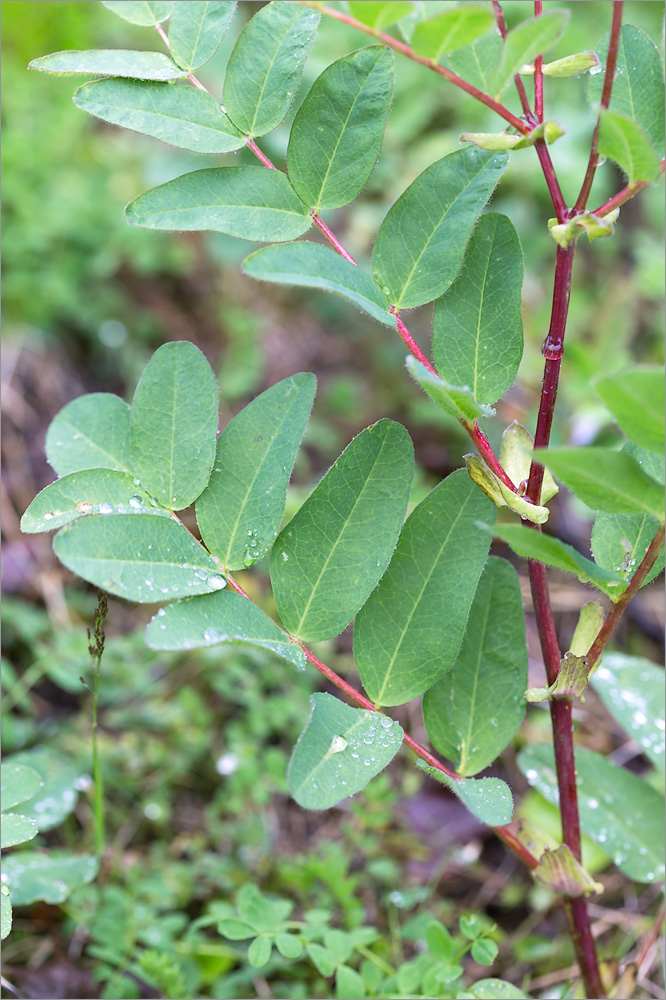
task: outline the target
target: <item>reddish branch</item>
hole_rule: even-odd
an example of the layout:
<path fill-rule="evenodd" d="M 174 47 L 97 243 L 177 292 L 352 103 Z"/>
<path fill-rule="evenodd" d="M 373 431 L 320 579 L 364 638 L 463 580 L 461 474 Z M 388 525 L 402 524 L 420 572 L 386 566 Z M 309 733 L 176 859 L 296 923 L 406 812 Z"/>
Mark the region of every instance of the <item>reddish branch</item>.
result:
<path fill-rule="evenodd" d="M 538 55 L 535 60 L 534 67 L 535 71 L 534 76 L 534 99 L 535 115 L 539 123 L 544 121 L 543 98 L 543 55 Z M 535 0 L 534 5 L 534 16 L 537 17 L 541 16 L 543 7 L 542 0 Z"/>
<path fill-rule="evenodd" d="M 622 18 L 623 0 L 614 0 L 606 68 L 600 104 L 600 112 L 593 134 L 590 155 L 583 183 L 573 211 L 573 215 L 579 214 L 585 209 L 599 162 L 598 140 L 601 118 L 601 110 L 609 108 L 617 61 Z"/>
<path fill-rule="evenodd" d="M 620 207 L 625 203 L 647 187 L 653 182 L 641 180 L 628 185 L 610 199 L 600 206 L 592 211 L 594 215 L 603 216 Z M 666 166 L 666 162 L 663 158 L 660 164 L 660 174 L 663 175 Z"/>

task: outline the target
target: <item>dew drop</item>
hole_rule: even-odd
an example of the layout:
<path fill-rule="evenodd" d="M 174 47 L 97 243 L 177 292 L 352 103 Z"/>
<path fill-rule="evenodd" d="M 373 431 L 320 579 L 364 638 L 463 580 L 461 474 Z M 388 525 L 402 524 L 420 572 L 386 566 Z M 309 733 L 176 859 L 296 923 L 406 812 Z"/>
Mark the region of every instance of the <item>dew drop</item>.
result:
<path fill-rule="evenodd" d="M 338 735 L 333 737 L 327 755 L 337 754 L 343 751 L 347 748 L 348 744 L 347 740 L 342 736 Z"/>
<path fill-rule="evenodd" d="M 226 585 L 226 581 L 222 577 L 218 576 L 209 576 L 207 580 L 207 585 L 209 589 L 215 591 L 223 589 Z"/>

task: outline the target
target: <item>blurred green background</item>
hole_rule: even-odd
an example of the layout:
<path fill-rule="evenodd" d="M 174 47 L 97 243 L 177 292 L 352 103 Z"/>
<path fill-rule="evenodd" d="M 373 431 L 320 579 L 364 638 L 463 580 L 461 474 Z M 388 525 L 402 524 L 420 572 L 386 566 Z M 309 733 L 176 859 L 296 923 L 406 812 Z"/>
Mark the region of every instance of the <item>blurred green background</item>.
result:
<path fill-rule="evenodd" d="M 140 191 L 191 170 L 213 162 L 87 117 L 70 100 L 76 82 L 27 71 L 31 58 L 64 48 L 162 47 L 148 29 L 133 27 L 90 0 L 12 1 L 2 7 L 3 233 L 3 418 L 4 749 L 9 752 L 42 742 L 89 772 L 90 697 L 78 677 L 87 670 L 86 634 L 95 600 L 91 589 L 71 578 L 51 555 L 49 538 L 20 535 L 17 521 L 34 494 L 53 478 L 42 455 L 46 426 L 62 405 L 83 392 L 112 391 L 129 398 L 151 352 L 167 339 L 189 339 L 205 352 L 221 381 L 222 425 L 263 388 L 298 370 L 314 370 L 320 386 L 287 504 L 292 512 L 355 432 L 383 415 L 403 421 L 413 437 L 420 465 L 415 500 L 460 463 L 470 444 L 457 424 L 435 410 L 406 375 L 401 340 L 335 296 L 256 284 L 239 273 L 239 263 L 256 245 L 214 234 L 170 234 L 127 227 L 122 207 Z M 246 879 L 307 905 L 328 908 L 341 927 L 374 920 L 395 952 L 414 947 L 405 920 L 424 910 L 446 923 L 466 908 L 484 907 L 501 926 L 502 963 L 516 983 L 534 962 L 543 976 L 562 964 L 562 919 L 550 896 L 515 873 L 501 849 L 442 792 L 425 790 L 406 758 L 339 812 L 305 815 L 286 798 L 285 770 L 290 748 L 307 719 L 309 692 L 322 687 L 317 676 L 295 674 L 276 660 L 238 651 L 159 655 L 146 650 L 140 632 L 150 612 L 112 600 L 102 678 L 102 751 L 108 791 L 110 856 L 101 886 L 81 891 L 62 907 L 39 906 L 18 911 L 16 927 L 6 946 L 6 965 L 25 996 L 142 996 L 136 981 L 121 974 L 143 948 L 158 947 L 182 960 L 191 996 L 320 996 L 326 985 L 309 970 L 271 968 L 269 994 L 238 959 L 244 950 L 201 937 L 185 947 L 182 930 L 217 898 L 229 898 Z M 579 243 L 554 441 L 612 441 L 618 434 L 589 385 L 590 376 L 618 370 L 630 360 L 663 362 L 663 185 L 655 185 L 624 207 L 613 239 Z M 368 262 L 375 234 L 390 204 L 427 165 L 457 148 L 460 131 L 498 131 L 493 114 L 413 62 L 397 57 L 394 107 L 379 162 L 358 202 L 325 218 L 357 260 Z M 542 366 L 540 348 L 548 325 L 555 246 L 546 229 L 552 208 L 533 150 L 516 153 L 491 207 L 512 217 L 523 243 L 525 352 L 519 381 L 499 405 L 492 440 L 512 418 L 534 427 Z M 551 151 L 565 197 L 574 201 L 585 167 L 593 125 L 581 78 L 546 81 L 547 113 L 567 130 Z M 291 120 L 301 99 L 326 64 L 369 40 L 338 22 L 323 22 L 290 116 L 260 144 L 277 165 L 283 164 Z M 573 16 L 551 58 L 596 45 L 610 24 L 610 1 L 565 3 Z M 630 652 L 655 657 L 661 640 L 659 584 L 642 595 L 619 640 Z M 560 503 L 552 522 L 561 536 L 587 553 L 591 516 L 581 504 Z M 563 641 L 569 638 L 586 589 L 555 574 L 553 600 Z M 199 73 L 213 93 L 221 94 L 225 62 L 243 23 L 260 5 L 243 2 L 221 51 Z M 91 847 L 90 801 L 85 793 L 66 825 L 41 841 Z M 639 25 L 660 44 L 664 4 L 635 0 L 625 5 L 625 21 Z M 591 697 L 580 737 L 607 751 L 621 739 L 611 728 L 599 735 L 599 711 Z M 327 663 L 354 679 L 349 633 L 323 648 Z M 590 203 L 599 204 L 625 184 L 609 162 L 599 170 Z M 430 348 L 431 306 L 409 313 L 407 323 L 426 353 Z M 641 930 L 648 892 L 626 939 L 613 930 L 603 939 L 609 953 Z M 243 582 L 269 611 L 265 566 Z M 500 771 L 519 792 L 523 786 L 509 749 Z M 548 738 L 542 711 L 533 709 L 525 731 Z M 509 28 L 526 14 L 526 3 L 504 3 Z M 532 666 L 540 683 L 538 643 L 528 617 Z M 405 707 L 403 720 L 419 735 L 420 712 Z M 618 875 L 610 890 L 626 903 L 627 883 Z M 215 163 L 255 162 L 245 150 Z M 505 877 L 489 877 L 499 862 Z"/>

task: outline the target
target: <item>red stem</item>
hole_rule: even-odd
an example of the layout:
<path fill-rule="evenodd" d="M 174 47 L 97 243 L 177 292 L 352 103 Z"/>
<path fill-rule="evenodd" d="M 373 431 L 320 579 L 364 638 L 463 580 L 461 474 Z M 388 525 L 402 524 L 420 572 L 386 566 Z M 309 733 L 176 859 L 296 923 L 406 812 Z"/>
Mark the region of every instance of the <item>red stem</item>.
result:
<path fill-rule="evenodd" d="M 498 29 L 503 40 L 505 40 L 508 34 L 501 4 L 498 0 L 492 0 L 492 5 Z"/>
<path fill-rule="evenodd" d="M 310 213 L 314 223 L 329 241 L 336 252 L 349 262 L 358 267 L 358 265 L 354 258 L 348 252 L 327 225 L 323 221 L 317 213 L 313 211 Z"/>
<path fill-rule="evenodd" d="M 598 139 L 601 117 L 601 109 L 608 109 L 610 102 L 618 56 L 620 32 L 622 25 L 622 18 L 623 0 L 614 0 L 606 68 L 600 104 L 600 114 L 597 120 L 593 134 L 590 155 L 583 183 L 573 211 L 573 215 L 579 214 L 584 210 L 587 203 L 599 162 L 598 145 Z"/>
<path fill-rule="evenodd" d="M 540 123 L 544 121 L 543 90 L 543 55 L 538 55 L 535 60 L 534 67 L 535 71 L 534 76 L 534 94 L 535 114 L 537 119 Z M 542 0 L 534 0 L 534 17 L 541 16 L 543 7 Z"/>
<path fill-rule="evenodd" d="M 616 208 L 618 208 L 648 186 L 653 182 L 643 180 L 635 182 L 634 184 L 628 185 L 606 202 L 592 211 L 594 215 L 603 216 Z M 660 164 L 660 172 L 663 176 L 666 162 L 663 158 Z"/>
<path fill-rule="evenodd" d="M 513 493 L 519 492 L 492 451 L 490 444 L 480 428 L 477 421 L 474 421 L 472 426 L 463 424 L 468 432 L 470 437 L 475 444 L 477 449 L 487 465 L 491 470 Z"/>
<path fill-rule="evenodd" d="M 524 114 L 530 122 L 532 114 L 524 84 L 519 74 L 515 74 L 514 80 Z M 499 0 L 493 0 L 492 4 L 494 12 L 498 30 L 503 40 L 506 40 L 508 34 L 502 8 Z"/>
<path fill-rule="evenodd" d="M 352 27 L 376 38 L 389 47 L 401 53 L 416 62 L 427 67 L 496 112 L 501 117 L 507 121 L 523 135 L 527 134 L 530 130 L 527 125 L 504 106 L 489 95 L 483 92 L 434 60 L 417 55 L 411 47 L 391 36 L 362 23 L 349 15 L 329 7 L 322 3 L 305 0 L 298 0 L 302 5 L 311 7 Z"/>
<path fill-rule="evenodd" d="M 663 548 L 665 531 L 664 526 L 660 526 L 648 548 L 644 557 L 631 579 L 627 588 L 609 612 L 587 655 L 588 672 L 592 670 L 601 655 L 603 650 L 616 628 L 627 606 L 644 582 Z"/>
<path fill-rule="evenodd" d="M 245 142 L 247 147 L 260 161 L 264 167 L 275 170 L 277 169 L 274 164 L 270 160 L 250 137 L 246 137 Z"/>

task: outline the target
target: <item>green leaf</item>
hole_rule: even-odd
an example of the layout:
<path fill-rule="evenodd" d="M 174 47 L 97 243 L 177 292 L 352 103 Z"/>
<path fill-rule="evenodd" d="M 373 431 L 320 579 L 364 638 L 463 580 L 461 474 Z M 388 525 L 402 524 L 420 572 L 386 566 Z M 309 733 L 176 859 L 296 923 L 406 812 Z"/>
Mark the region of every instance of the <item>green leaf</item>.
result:
<path fill-rule="evenodd" d="M 326 68 L 313 85 L 296 116 L 290 134 L 288 152 L 288 170 L 290 179 L 296 191 L 307 205 L 315 211 L 341 207 L 353 201 L 367 181 L 379 154 L 392 101 L 394 78 L 393 56 L 386 46 L 371 46 L 356 51 L 334 62 Z"/>
<path fill-rule="evenodd" d="M 46 458 L 59 477 L 85 469 L 103 468 L 132 473 L 129 438 L 130 410 L 129 405 L 117 396 L 106 393 L 94 393 L 85 395 L 73 400 L 60 410 L 49 426 L 46 437 Z"/>
<path fill-rule="evenodd" d="M 413 448 L 408 434 L 400 424 L 384 418 L 360 433 L 344 451 L 294 517 L 282 530 L 271 553 L 270 571 L 277 607 L 284 627 L 303 640 L 322 641 L 341 632 L 365 602 L 387 566 L 405 515 L 413 473 Z"/>
<path fill-rule="evenodd" d="M 175 4 L 169 28 L 169 48 L 176 63 L 188 71 L 192 71 L 210 60 L 216 52 L 226 33 L 236 8 L 236 3 L 228 0 L 188 0 L 188 2 Z"/>
<path fill-rule="evenodd" d="M 515 420 L 505 428 L 502 436 L 500 454 L 500 463 L 516 487 L 528 480 L 533 456 L 533 440 L 526 428 Z M 558 492 L 558 488 L 551 474 L 548 469 L 544 469 L 543 481 L 540 501 L 545 504 Z"/>
<path fill-rule="evenodd" d="M 430 372 L 424 365 L 412 356 L 408 356 L 406 362 L 407 368 L 412 376 L 426 393 L 439 407 L 450 415 L 462 421 L 469 426 L 476 420 L 493 415 L 495 411 L 490 407 L 479 404 L 470 389 L 466 386 L 454 386 Z"/>
<path fill-rule="evenodd" d="M 566 133 L 555 119 L 537 124 L 527 135 L 522 136 L 510 130 L 500 133 L 461 133 L 460 142 L 470 141 L 482 149 L 489 150 L 502 150 L 521 149 L 531 147 L 540 139 L 545 139 L 549 145 Z"/>
<path fill-rule="evenodd" d="M 473 942 L 471 949 L 471 955 L 475 962 L 482 965 L 492 965 L 496 958 L 499 950 L 497 944 L 490 939 L 486 938 Z"/>
<path fill-rule="evenodd" d="M 433 346 L 434 361 L 440 376 L 452 384 L 468 386 L 478 402 L 492 404 L 502 396 L 513 384 L 522 357 L 523 333 L 521 309 L 521 291 L 523 279 L 523 260 L 520 242 L 512 223 L 506 216 L 491 213 L 481 217 L 468 246 L 462 270 L 450 288 L 435 304 Z"/>
<path fill-rule="evenodd" d="M 282 242 L 292 240 L 304 233 L 311 226 L 311 218 L 306 207 L 297 196 L 285 175 L 279 171 L 257 166 L 243 166 L 197 170 L 145 192 L 129 203 L 125 211 L 127 222 L 146 228 L 185 231 L 216 231 L 247 240 Z"/>
<path fill-rule="evenodd" d="M 506 825 L 511 819 L 513 811 L 513 800 L 508 784 L 496 778 L 462 778 L 456 780 L 439 770 L 417 759 L 417 765 L 420 769 L 447 786 L 480 821 L 490 826 Z"/>
<path fill-rule="evenodd" d="M 595 52 L 588 51 L 582 51 L 551 62 L 543 64 L 542 71 L 544 76 L 555 78 L 561 78 L 579 75 L 593 69 L 599 65 L 599 59 Z"/>
<path fill-rule="evenodd" d="M 227 68 L 224 86 L 224 103 L 229 117 L 243 132 L 251 136 L 260 136 L 274 129 L 283 119 L 291 106 L 320 18 L 320 13 L 291 2 L 274 2 L 268 4 L 257 12 L 242 31 L 231 54 Z"/>
<path fill-rule="evenodd" d="M 641 748 L 642 752 L 663 775 L 665 769 L 665 732 L 664 713 L 665 681 L 663 668 L 643 658 L 629 656 L 621 653 L 604 653 L 600 666 L 592 677 L 591 683 L 609 711 L 626 732 Z"/>
<path fill-rule="evenodd" d="M 660 175 L 660 160 L 654 147 L 644 131 L 634 121 L 618 112 L 600 109 L 600 125 L 598 139 L 598 148 L 600 155 L 613 159 L 627 175 L 630 185 L 640 180 L 653 181 Z"/>
<path fill-rule="evenodd" d="M 535 703 L 549 699 L 560 697 L 575 697 L 584 700 L 583 695 L 588 685 L 588 679 L 587 662 L 584 654 L 576 655 L 572 651 L 567 651 L 561 661 L 559 671 L 554 682 L 547 686 L 531 688 L 524 693 L 528 702 Z"/>
<path fill-rule="evenodd" d="M 618 513 L 633 513 L 642 511 L 664 521 L 664 500 L 663 491 L 641 468 L 632 456 L 625 452 L 617 452 L 604 448 L 586 446 L 582 447 L 561 447 L 535 450 L 535 457 L 547 464 L 553 474 L 565 482 L 568 488 L 593 509 Z"/>
<path fill-rule="evenodd" d="M 575 216 L 564 223 L 558 225 L 556 217 L 548 220 L 548 226 L 552 237 L 558 245 L 567 248 L 585 232 L 590 242 L 596 239 L 611 236 L 613 232 L 613 224 L 619 216 L 619 209 L 615 209 L 603 217 L 587 211 Z"/>
<path fill-rule="evenodd" d="M 359 2 L 355 0 L 350 0 L 347 6 L 352 17 L 364 24 L 371 26 L 376 30 L 382 30 L 411 13 L 414 9 L 414 4 L 408 0 L 363 0 Z"/>
<path fill-rule="evenodd" d="M 277 934 L 275 941 L 277 949 L 282 956 L 290 960 L 295 960 L 301 957 L 303 950 L 303 946 L 299 938 L 293 934 L 285 933 Z"/>
<path fill-rule="evenodd" d="M 145 515 L 110 515 L 106 517 L 82 518 L 62 529 L 54 539 L 54 552 L 67 568 L 96 586 L 132 602 L 153 603 L 220 590 L 226 584 L 217 565 L 181 525 L 170 519 Z"/>
<path fill-rule="evenodd" d="M 438 960 L 445 964 L 449 963 L 453 956 L 454 944 L 450 932 L 438 921 L 432 920 L 426 928 L 425 936 L 429 952 Z"/>
<path fill-rule="evenodd" d="M 58 75 L 84 75 L 121 77 L 147 80 L 170 81 L 185 77 L 187 73 L 180 68 L 165 54 L 152 51 L 138 51 L 122 49 L 106 49 L 104 50 L 68 50 L 49 54 L 31 61 L 29 68 Z"/>
<path fill-rule="evenodd" d="M 338 293 L 350 300 L 379 322 L 392 327 L 396 327 L 396 318 L 389 311 L 389 303 L 387 297 L 370 275 L 343 258 L 329 247 L 307 241 L 265 247 L 255 252 L 243 261 L 243 272 L 253 277 L 277 283 L 317 288 Z"/>
<path fill-rule="evenodd" d="M 123 472 L 105 469 L 89 469 L 63 476 L 48 486 L 35 497 L 21 518 L 21 532 L 36 533 L 56 529 L 80 517 L 88 515 L 125 514 L 143 513 L 170 516 L 168 511 L 158 506 L 144 490 L 137 486 L 133 477 Z"/>
<path fill-rule="evenodd" d="M 482 91 L 487 91 L 489 81 L 499 61 L 503 47 L 503 41 L 494 26 L 489 32 L 471 44 L 449 54 L 442 60 L 442 64 Z"/>
<path fill-rule="evenodd" d="M 218 412 L 217 384 L 211 368 L 201 351 L 188 341 L 178 341 L 165 344 L 155 352 L 143 372 L 135 392 L 130 417 L 131 452 L 133 468 L 143 487 L 164 506 L 172 510 L 187 508 L 201 494 L 207 483 L 214 463 Z"/>
<path fill-rule="evenodd" d="M 640 778 L 593 751 L 576 748 L 575 757 L 581 829 L 604 850 L 627 877 L 639 882 L 649 882 L 664 878 L 664 797 Z M 518 764 L 529 782 L 551 803 L 558 805 L 559 796 L 552 744 L 537 744 L 523 750 L 518 757 Z"/>
<path fill-rule="evenodd" d="M 481 520 L 489 526 L 494 522 L 495 508 L 475 487 L 464 470 L 458 470 L 438 485 L 413 511 L 405 524 L 387 571 L 357 617 L 354 630 L 354 655 L 361 680 L 372 702 L 385 705 L 400 705 L 422 694 L 451 668 L 460 647 L 474 595 L 488 552 L 490 535 L 479 530 L 477 522 Z"/>
<path fill-rule="evenodd" d="M 3 850 L 32 840 L 38 834 L 38 828 L 36 822 L 31 818 L 16 814 L 3 812 L 1 834 L 1 839 L 0 846 Z"/>
<path fill-rule="evenodd" d="M 420 174 L 391 208 L 380 227 L 375 244 L 372 263 L 374 276 L 396 308 L 409 308 L 425 304 L 441 295 L 451 284 L 459 271 L 474 224 L 508 164 L 508 154 L 488 152 L 470 146 L 452 153 L 433 164 Z"/>
<path fill-rule="evenodd" d="M 602 603 L 593 601 L 589 601 L 582 606 L 576 626 L 570 644 L 570 651 L 576 656 L 586 656 L 604 622 L 605 614 Z"/>
<path fill-rule="evenodd" d="M 1 787 L 0 800 L 2 813 L 23 802 L 32 798 L 43 785 L 43 780 L 38 772 L 34 768 L 21 764 L 15 763 L 12 756 L 2 764 L 0 771 L 1 779 Z"/>
<path fill-rule="evenodd" d="M 154 26 L 165 20 L 171 16 L 174 6 L 174 2 L 159 2 L 159 0 L 123 0 L 102 0 L 104 6 L 119 17 L 131 23 L 144 26 Z"/>
<path fill-rule="evenodd" d="M 342 965 L 338 967 L 336 975 L 336 997 L 340 1000 L 363 1000 L 367 995 L 364 982 L 362 976 L 352 968 L 346 965 Z"/>
<path fill-rule="evenodd" d="M 274 543 L 281 521 L 289 480 L 299 445 L 312 407 L 316 386 L 315 375 L 300 373 L 283 380 L 262 393 L 231 420 L 218 440 L 215 463 L 208 485 L 196 502 L 196 514 L 203 541 L 212 554 L 219 557 L 222 566 L 230 570 L 247 567 L 262 557 Z"/>
<path fill-rule="evenodd" d="M 627 436 L 640 446 L 663 454 L 666 445 L 664 429 L 665 392 L 663 368 L 643 366 L 634 366 L 615 375 L 604 376 L 595 380 L 594 387 Z"/>
<path fill-rule="evenodd" d="M 311 696 L 312 714 L 308 723 L 293 751 L 287 775 L 290 792 L 300 806 L 310 809 L 327 809 L 364 788 L 368 782 L 385 768 L 399 750 L 403 737 L 403 730 L 396 722 L 378 713 L 350 707 L 330 694 L 319 693 Z"/>
<path fill-rule="evenodd" d="M 190 86 L 172 86 L 167 83 L 140 82 L 113 78 L 84 84 L 75 91 L 73 100 L 78 107 L 103 120 L 161 140 L 172 145 L 200 153 L 218 154 L 238 149 L 244 145 L 244 137 L 231 122 L 218 101 L 210 94 Z"/>
<path fill-rule="evenodd" d="M 499 979 L 489 978 L 477 982 L 468 989 L 466 995 L 475 1000 L 526 1000 L 526 995 L 520 990 L 512 984 Z"/>
<path fill-rule="evenodd" d="M 332 976 L 336 967 L 335 959 L 327 949 L 316 943 L 308 943 L 305 950 L 315 966 L 322 976 L 327 977 Z"/>
<path fill-rule="evenodd" d="M 324 944 L 333 955 L 338 963 L 344 963 L 349 959 L 353 951 L 353 943 L 349 934 L 343 931 L 333 928 L 325 930 L 323 938 Z"/>
<path fill-rule="evenodd" d="M 4 940 L 8 936 L 11 931 L 12 925 L 12 908 L 9 896 L 9 890 L 3 882 L 0 886 L 0 940 Z"/>
<path fill-rule="evenodd" d="M 254 939 L 249 946 L 247 958 L 248 964 L 252 967 L 261 967 L 267 964 L 270 959 L 272 950 L 272 943 L 269 937 L 262 936 Z"/>
<path fill-rule="evenodd" d="M 573 573 L 584 582 L 589 582 L 616 601 L 624 587 L 622 577 L 618 573 L 602 568 L 580 554 L 571 546 L 555 538 L 534 530 L 527 530 L 520 524 L 501 524 L 492 529 L 494 535 L 509 544 L 516 554 L 525 558 L 533 559 L 562 570 Z"/>
<path fill-rule="evenodd" d="M 626 25 L 621 28 L 618 50 L 617 63 L 609 110 L 625 115 L 637 123 L 644 131 L 658 150 L 662 150 L 664 145 L 664 120 L 665 114 L 663 69 L 661 57 L 656 46 L 646 33 L 633 25 Z M 602 40 L 596 50 L 600 62 L 599 71 L 594 75 L 589 76 L 587 82 L 587 97 L 595 113 L 600 101 L 605 76 L 609 39 L 608 32 Z"/>
<path fill-rule="evenodd" d="M 233 918 L 220 920 L 217 925 L 217 929 L 220 934 L 230 940 L 244 940 L 256 937 L 256 929 L 252 926 L 243 921 Z"/>
<path fill-rule="evenodd" d="M 224 643 L 249 645 L 269 650 L 299 668 L 304 669 L 307 661 L 301 648 L 290 641 L 283 631 L 253 602 L 237 593 L 225 590 L 224 591 L 174 602 L 159 610 L 147 627 L 145 641 L 150 648 L 161 650 L 182 650 L 207 647 Z"/>
<path fill-rule="evenodd" d="M 474 775 L 489 766 L 514 736 L 525 715 L 524 691 L 527 685 L 527 653 L 521 592 L 517 573 L 507 561 L 491 557 L 487 562 L 478 584 L 462 644 L 451 671 L 426 692 L 423 702 L 424 721 L 429 738 L 435 748 L 454 763 L 456 771 L 465 776 Z"/>
<path fill-rule="evenodd" d="M 488 86 L 492 95 L 498 98 L 523 65 L 533 62 L 536 57 L 549 49 L 560 38 L 569 20 L 569 12 L 565 10 L 555 10 L 537 17 L 528 18 L 509 32 L 504 42 L 500 63 L 490 79 Z"/>
<path fill-rule="evenodd" d="M 21 814 L 34 820 L 40 831 L 47 831 L 60 824 L 74 809 L 77 798 L 77 785 L 82 772 L 73 767 L 70 762 L 44 746 L 39 745 L 26 751 L 21 751 L 6 758 L 2 768 L 22 765 L 36 772 L 40 776 L 41 784 L 27 800 L 21 802 Z M 34 790 L 34 779 L 30 785 Z"/>
<path fill-rule="evenodd" d="M 98 858 L 85 854 L 76 855 L 69 852 L 50 849 L 48 854 L 36 851 L 22 851 L 11 855 L 3 859 L 3 878 L 9 888 L 13 906 L 26 905 L 41 900 L 51 904 L 63 903 L 75 889 L 92 881 L 97 875 L 99 864 Z"/>
<path fill-rule="evenodd" d="M 454 50 L 468 45 L 487 33 L 493 27 L 494 21 L 493 13 L 489 10 L 469 7 L 446 10 L 418 24 L 412 37 L 412 47 L 417 54 L 435 60 Z"/>

